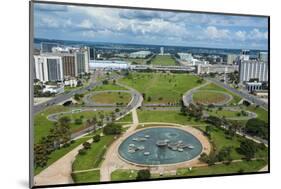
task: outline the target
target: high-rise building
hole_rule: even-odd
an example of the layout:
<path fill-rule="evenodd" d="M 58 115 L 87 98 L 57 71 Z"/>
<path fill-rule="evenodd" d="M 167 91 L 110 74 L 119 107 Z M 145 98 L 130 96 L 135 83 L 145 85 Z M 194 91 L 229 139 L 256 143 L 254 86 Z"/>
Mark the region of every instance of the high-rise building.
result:
<path fill-rule="evenodd" d="M 63 73 L 61 57 L 57 58 L 47 58 L 47 62 L 48 76 L 48 80 L 51 81 L 59 81 L 63 80 Z"/>
<path fill-rule="evenodd" d="M 268 65 L 266 62 L 262 62 L 253 60 L 247 60 L 249 61 L 242 60 L 239 64 L 239 71 L 240 79 L 240 83 L 247 81 L 250 81 L 251 79 L 255 79 L 259 81 L 260 82 L 267 82 L 268 80 Z"/>
<path fill-rule="evenodd" d="M 238 56 L 234 54 L 228 54 L 227 57 L 227 64 L 236 64 L 236 63 Z"/>
<path fill-rule="evenodd" d="M 89 67 L 90 57 L 89 48 L 88 47 L 84 47 L 82 50 L 83 54 L 84 52 L 85 62 L 85 72 L 88 73 L 89 73 Z"/>
<path fill-rule="evenodd" d="M 264 62 L 268 62 L 268 52 L 259 52 L 258 57 L 259 60 Z"/>
<path fill-rule="evenodd" d="M 160 55 L 164 55 L 164 47 L 160 47 Z"/>
<path fill-rule="evenodd" d="M 62 57 L 63 68 L 63 72 L 64 78 L 67 77 L 73 77 L 77 76 L 77 68 L 75 60 L 75 56 L 72 54 L 64 54 Z"/>
<path fill-rule="evenodd" d="M 41 53 L 51 53 L 52 52 L 52 48 L 54 47 L 58 47 L 59 45 L 56 43 L 42 42 L 41 45 Z"/>
<path fill-rule="evenodd" d="M 40 80 L 41 81 L 45 82 L 46 81 L 59 81 L 63 80 L 63 74 L 62 59 L 60 56 L 54 55 L 44 54 L 46 55 L 38 55 L 34 56 L 35 76 L 35 78 Z"/>
<path fill-rule="evenodd" d="M 90 60 L 94 60 L 95 58 L 95 48 L 90 47 L 89 52 L 90 57 L 89 55 L 90 59 Z"/>
<path fill-rule="evenodd" d="M 76 52 L 75 55 L 75 59 L 77 67 L 77 72 L 78 74 L 82 74 L 86 72 L 85 65 L 86 65 L 85 62 L 85 54 L 82 52 Z"/>

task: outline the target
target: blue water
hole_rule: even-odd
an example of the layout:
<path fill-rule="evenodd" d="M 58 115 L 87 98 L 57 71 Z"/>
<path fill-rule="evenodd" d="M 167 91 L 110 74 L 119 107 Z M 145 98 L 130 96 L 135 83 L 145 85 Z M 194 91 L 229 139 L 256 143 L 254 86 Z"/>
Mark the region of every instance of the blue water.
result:
<path fill-rule="evenodd" d="M 130 162 L 140 164 L 151 165 L 172 164 L 190 160 L 199 155 L 202 151 L 202 145 L 196 137 L 189 133 L 180 129 L 175 128 L 161 127 L 157 127 L 155 128 L 150 128 L 142 130 L 130 136 L 122 142 L 119 147 L 118 151 L 121 157 Z M 170 141 L 170 143 L 175 143 L 181 140 L 183 144 L 188 144 L 193 146 L 193 149 L 188 148 L 184 148 L 182 152 L 176 151 L 169 149 L 167 146 L 163 147 L 156 146 L 156 142 L 160 140 L 165 140 L 165 139 Z M 133 153 L 129 153 L 129 145 L 133 145 L 137 147 L 142 146 L 145 148 L 143 150 L 139 150 Z M 133 138 L 145 138 L 145 135 L 149 135 L 146 141 L 134 141 Z M 149 155 L 144 155 L 145 152 L 149 152 Z"/>

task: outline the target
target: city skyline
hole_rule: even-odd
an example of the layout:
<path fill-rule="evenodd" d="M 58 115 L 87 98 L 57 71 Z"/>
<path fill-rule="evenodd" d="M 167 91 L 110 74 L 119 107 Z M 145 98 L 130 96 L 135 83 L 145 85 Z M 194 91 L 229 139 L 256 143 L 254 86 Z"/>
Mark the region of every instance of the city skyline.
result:
<path fill-rule="evenodd" d="M 152 10 L 138 10 L 114 8 L 88 7 L 79 6 L 39 4 L 35 4 L 34 15 L 34 30 L 35 38 L 96 42 L 142 44 L 149 44 L 169 46 L 187 46 L 213 48 L 220 48 L 239 49 L 243 48 L 250 49 L 268 50 L 268 21 L 266 17 L 218 15 L 214 14 L 158 11 Z"/>

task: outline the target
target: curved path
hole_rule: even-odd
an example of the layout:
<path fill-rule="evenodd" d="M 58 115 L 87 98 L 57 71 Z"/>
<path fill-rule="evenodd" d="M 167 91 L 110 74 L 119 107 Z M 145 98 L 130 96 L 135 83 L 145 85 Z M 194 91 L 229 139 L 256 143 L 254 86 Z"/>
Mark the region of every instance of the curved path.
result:
<path fill-rule="evenodd" d="M 185 106 L 189 106 L 189 105 L 192 101 L 192 94 L 198 90 L 199 89 L 203 87 L 208 85 L 210 82 L 207 81 L 207 82 L 203 84 L 189 90 L 183 95 L 182 99 Z"/>

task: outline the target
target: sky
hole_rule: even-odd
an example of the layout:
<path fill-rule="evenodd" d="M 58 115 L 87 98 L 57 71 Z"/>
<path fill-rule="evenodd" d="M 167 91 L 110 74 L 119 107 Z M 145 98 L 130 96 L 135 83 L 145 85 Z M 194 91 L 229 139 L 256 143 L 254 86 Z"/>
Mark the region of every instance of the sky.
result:
<path fill-rule="evenodd" d="M 268 20 L 264 17 L 236 16 L 201 13 L 160 11 L 150 10 L 123 9 L 117 8 L 91 7 L 67 5 L 45 4 L 35 3 L 34 8 L 34 34 L 36 38 L 97 42 L 123 43 L 142 44 L 164 45 L 194 47 L 226 48 L 235 49 L 254 49 L 267 50 L 268 46 Z"/>

